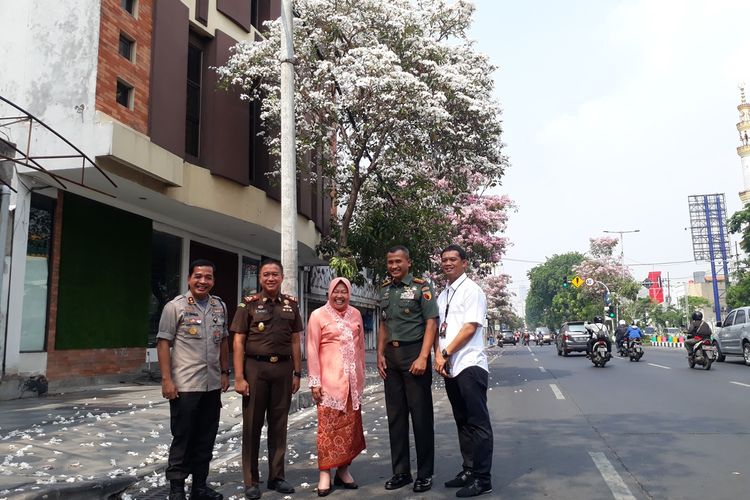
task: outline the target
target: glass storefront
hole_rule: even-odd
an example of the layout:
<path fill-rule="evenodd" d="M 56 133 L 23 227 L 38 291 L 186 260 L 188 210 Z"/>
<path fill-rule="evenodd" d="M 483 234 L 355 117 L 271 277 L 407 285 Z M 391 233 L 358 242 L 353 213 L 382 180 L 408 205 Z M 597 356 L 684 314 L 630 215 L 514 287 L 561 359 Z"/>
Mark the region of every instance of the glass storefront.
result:
<path fill-rule="evenodd" d="M 258 270 L 259 262 L 260 261 L 242 256 L 242 297 L 250 296 L 250 295 L 256 294 L 259 288 L 258 277 Z"/>
<path fill-rule="evenodd" d="M 30 207 L 29 228 L 27 244 L 26 267 L 24 283 L 24 298 L 23 302 L 20 347 L 20 352 L 42 352 L 46 350 L 47 312 L 52 238 L 55 200 L 38 194 L 32 194 Z"/>
<path fill-rule="evenodd" d="M 187 288 L 187 276 L 182 280 L 181 269 L 182 238 L 154 230 L 152 240 L 151 295 L 149 309 L 149 326 L 148 347 L 155 347 L 161 313 L 166 303 L 182 292 L 182 288 Z"/>

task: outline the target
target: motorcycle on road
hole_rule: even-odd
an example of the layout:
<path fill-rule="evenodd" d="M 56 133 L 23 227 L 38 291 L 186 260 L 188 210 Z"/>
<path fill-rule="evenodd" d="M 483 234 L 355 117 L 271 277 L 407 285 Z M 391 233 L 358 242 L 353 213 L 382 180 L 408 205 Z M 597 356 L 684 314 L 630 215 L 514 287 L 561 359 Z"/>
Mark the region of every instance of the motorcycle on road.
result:
<path fill-rule="evenodd" d="M 626 344 L 626 341 L 624 339 L 619 342 L 618 347 L 618 354 L 620 357 L 624 357 L 628 356 L 628 348 Z"/>
<path fill-rule="evenodd" d="M 641 339 L 637 338 L 639 339 L 634 339 L 630 341 L 627 349 L 627 353 L 631 362 L 638 362 L 642 357 L 644 353 L 642 345 Z"/>
<path fill-rule="evenodd" d="M 717 359 L 717 351 L 715 346 L 711 344 L 710 338 L 699 338 L 699 341 L 694 346 L 692 350 L 688 355 L 688 363 L 691 369 L 698 365 L 702 366 L 704 370 L 710 370 L 712 363 Z"/>
<path fill-rule="evenodd" d="M 607 350 L 607 345 L 603 338 L 599 337 L 594 343 L 592 349 L 591 356 L 591 360 L 595 367 L 604 367 L 611 358 L 611 354 Z"/>

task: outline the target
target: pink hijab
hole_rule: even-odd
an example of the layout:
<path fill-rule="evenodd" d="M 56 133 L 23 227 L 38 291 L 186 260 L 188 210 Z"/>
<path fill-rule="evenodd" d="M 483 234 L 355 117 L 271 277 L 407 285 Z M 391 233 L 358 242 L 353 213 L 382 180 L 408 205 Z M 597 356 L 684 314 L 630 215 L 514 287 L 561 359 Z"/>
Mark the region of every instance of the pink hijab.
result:
<path fill-rule="evenodd" d="M 352 291 L 352 287 L 350 281 L 343 277 L 336 277 L 330 282 L 328 290 L 328 304 L 335 310 L 340 314 L 344 314 L 350 306 L 350 299 Z M 345 302 L 346 306 L 343 310 L 337 310 L 334 305 L 332 295 L 335 288 L 339 283 L 343 283 L 347 290 L 347 294 Z"/>

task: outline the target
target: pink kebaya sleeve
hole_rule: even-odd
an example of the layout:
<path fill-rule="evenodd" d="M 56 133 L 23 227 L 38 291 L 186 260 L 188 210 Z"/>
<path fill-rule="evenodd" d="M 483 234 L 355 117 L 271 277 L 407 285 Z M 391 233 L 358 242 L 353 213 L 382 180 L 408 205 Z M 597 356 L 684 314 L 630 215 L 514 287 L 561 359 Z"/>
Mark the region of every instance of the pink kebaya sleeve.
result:
<path fill-rule="evenodd" d="M 317 309 L 311 315 L 307 323 L 306 342 L 307 365 L 308 377 L 308 387 L 321 387 L 321 376 L 320 357 L 321 327 L 319 317 L 320 313 Z"/>

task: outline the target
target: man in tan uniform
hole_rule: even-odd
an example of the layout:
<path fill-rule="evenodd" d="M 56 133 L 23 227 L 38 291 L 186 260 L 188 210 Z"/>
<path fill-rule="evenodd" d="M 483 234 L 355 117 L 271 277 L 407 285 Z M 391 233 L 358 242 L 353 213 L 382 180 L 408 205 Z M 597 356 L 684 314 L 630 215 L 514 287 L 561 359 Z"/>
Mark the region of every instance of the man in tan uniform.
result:
<path fill-rule="evenodd" d="M 161 316 L 157 338 L 157 352 L 162 378 L 162 395 L 170 401 L 170 425 L 173 438 L 170 448 L 166 477 L 170 482 L 169 500 L 182 500 L 186 498 L 184 489 L 186 476 L 192 474 L 193 480 L 190 499 L 220 500 L 224 497 L 207 486 L 206 482 L 218 427 L 221 407 L 220 391 L 227 391 L 229 384 L 228 332 L 226 325 L 226 306 L 220 298 L 209 294 L 214 284 L 215 265 L 208 260 L 195 260 L 190 266 L 188 283 L 189 291 L 166 304 Z"/>
<path fill-rule="evenodd" d="M 285 480 L 284 461 L 287 439 L 287 423 L 292 394 L 297 392 L 300 386 L 301 362 L 300 337 L 303 327 L 296 298 L 280 293 L 283 271 L 281 263 L 273 259 L 266 259 L 260 265 L 259 273 L 262 292 L 247 298 L 239 306 L 230 328 L 235 333 L 234 342 L 235 391 L 243 396 L 243 440 L 242 444 L 243 472 L 246 498 L 252 500 L 260 498 L 258 461 L 261 430 L 267 417 L 268 428 L 269 474 L 267 484 L 268 488 L 284 494 L 294 493 L 294 488 Z"/>

